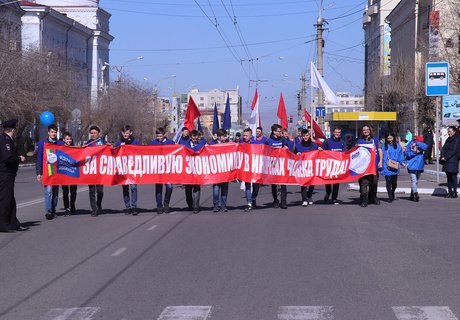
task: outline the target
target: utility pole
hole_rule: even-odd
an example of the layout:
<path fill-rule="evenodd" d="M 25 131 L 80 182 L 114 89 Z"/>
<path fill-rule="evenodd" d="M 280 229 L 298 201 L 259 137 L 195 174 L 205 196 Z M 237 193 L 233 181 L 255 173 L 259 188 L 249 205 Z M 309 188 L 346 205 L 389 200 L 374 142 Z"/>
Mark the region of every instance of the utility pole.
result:
<path fill-rule="evenodd" d="M 324 46 L 323 33 L 324 29 L 323 27 L 324 21 L 322 17 L 322 0 L 320 0 L 319 14 L 316 25 L 315 23 L 317 33 L 316 37 L 317 43 L 317 69 L 322 77 L 323 75 L 323 44 Z M 322 91 L 318 89 L 318 97 L 316 106 L 324 106 L 324 96 Z M 318 123 L 320 127 L 324 130 L 324 124 L 325 120 L 323 116 L 319 116 L 318 119 Z M 312 118 L 316 115 L 312 114 Z"/>
<path fill-rule="evenodd" d="M 306 76 L 304 72 L 301 77 L 302 86 L 300 94 L 300 100 L 298 112 L 298 119 L 301 120 L 304 115 L 303 113 L 306 107 Z"/>

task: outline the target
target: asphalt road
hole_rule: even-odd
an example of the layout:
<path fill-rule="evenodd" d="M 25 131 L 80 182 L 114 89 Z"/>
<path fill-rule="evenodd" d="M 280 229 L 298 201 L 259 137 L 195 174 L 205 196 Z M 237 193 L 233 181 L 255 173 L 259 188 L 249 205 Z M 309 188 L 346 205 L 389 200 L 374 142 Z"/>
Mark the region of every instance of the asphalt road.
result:
<path fill-rule="evenodd" d="M 122 213 L 121 187 L 107 187 L 103 204 L 104 214 L 94 218 L 89 215 L 89 201 L 85 186 L 79 187 L 77 215 L 46 221 L 43 212 L 42 187 L 36 182 L 33 168 L 22 168 L 17 178 L 16 191 L 20 220 L 32 229 L 23 233 L 0 234 L 0 319 L 87 320 L 93 319 L 128 320 L 138 319 L 179 320 L 223 319 L 242 320 L 294 319 L 299 320 L 349 319 L 448 320 L 460 319 L 460 217 L 458 201 L 423 195 L 419 203 L 410 202 L 406 196 L 391 204 L 382 201 L 382 205 L 360 208 L 357 204 L 358 193 L 345 191 L 346 185 L 341 186 L 340 198 L 346 203 L 335 206 L 323 203 L 324 187 L 318 187 L 313 197 L 315 204 L 306 208 L 300 207 L 299 187 L 289 187 L 288 201 L 290 206 L 287 210 L 271 208 L 271 195 L 269 186 L 261 188 L 258 203 L 264 207 L 249 214 L 243 212 L 244 198 L 238 184 L 230 183 L 229 213 L 212 213 L 211 187 L 204 187 L 202 191 L 203 211 L 196 215 L 185 210 L 184 189 L 175 186 L 172 198 L 173 214 L 157 215 L 154 211 L 154 187 L 150 185 L 139 186 L 140 216 L 127 216 Z"/>

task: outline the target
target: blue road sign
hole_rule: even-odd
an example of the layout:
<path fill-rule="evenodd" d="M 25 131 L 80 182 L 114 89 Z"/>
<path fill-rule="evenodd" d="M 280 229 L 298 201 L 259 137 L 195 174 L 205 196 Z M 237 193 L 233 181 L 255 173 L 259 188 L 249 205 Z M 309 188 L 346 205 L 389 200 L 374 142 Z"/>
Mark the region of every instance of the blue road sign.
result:
<path fill-rule="evenodd" d="M 449 62 L 427 62 L 426 65 L 426 96 L 441 96 L 449 94 Z"/>
<path fill-rule="evenodd" d="M 318 106 L 315 108 L 316 112 L 315 113 L 317 117 L 325 117 L 326 115 L 326 110 L 325 106 Z"/>

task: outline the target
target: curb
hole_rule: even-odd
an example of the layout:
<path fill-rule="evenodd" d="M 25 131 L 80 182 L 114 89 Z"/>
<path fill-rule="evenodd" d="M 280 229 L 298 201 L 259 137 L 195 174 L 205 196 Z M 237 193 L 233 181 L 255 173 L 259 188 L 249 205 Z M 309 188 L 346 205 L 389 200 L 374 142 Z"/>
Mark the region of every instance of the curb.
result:
<path fill-rule="evenodd" d="M 424 194 L 442 196 L 447 195 L 447 188 L 439 187 L 435 187 L 437 188 L 418 188 L 418 193 L 420 194 Z M 411 188 L 400 188 L 398 187 L 395 192 L 395 193 L 400 194 L 411 194 Z M 352 191 L 359 191 L 359 184 L 355 183 L 349 183 L 347 189 L 347 190 Z M 385 187 L 378 187 L 377 192 L 380 193 L 387 193 L 387 191 Z"/>

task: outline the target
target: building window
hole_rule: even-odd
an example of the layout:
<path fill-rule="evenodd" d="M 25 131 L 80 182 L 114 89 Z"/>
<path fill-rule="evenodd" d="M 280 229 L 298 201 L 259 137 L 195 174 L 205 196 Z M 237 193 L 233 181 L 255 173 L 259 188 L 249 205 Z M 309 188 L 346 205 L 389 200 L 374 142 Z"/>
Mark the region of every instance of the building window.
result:
<path fill-rule="evenodd" d="M 200 101 L 204 101 L 204 97 L 200 97 Z"/>

